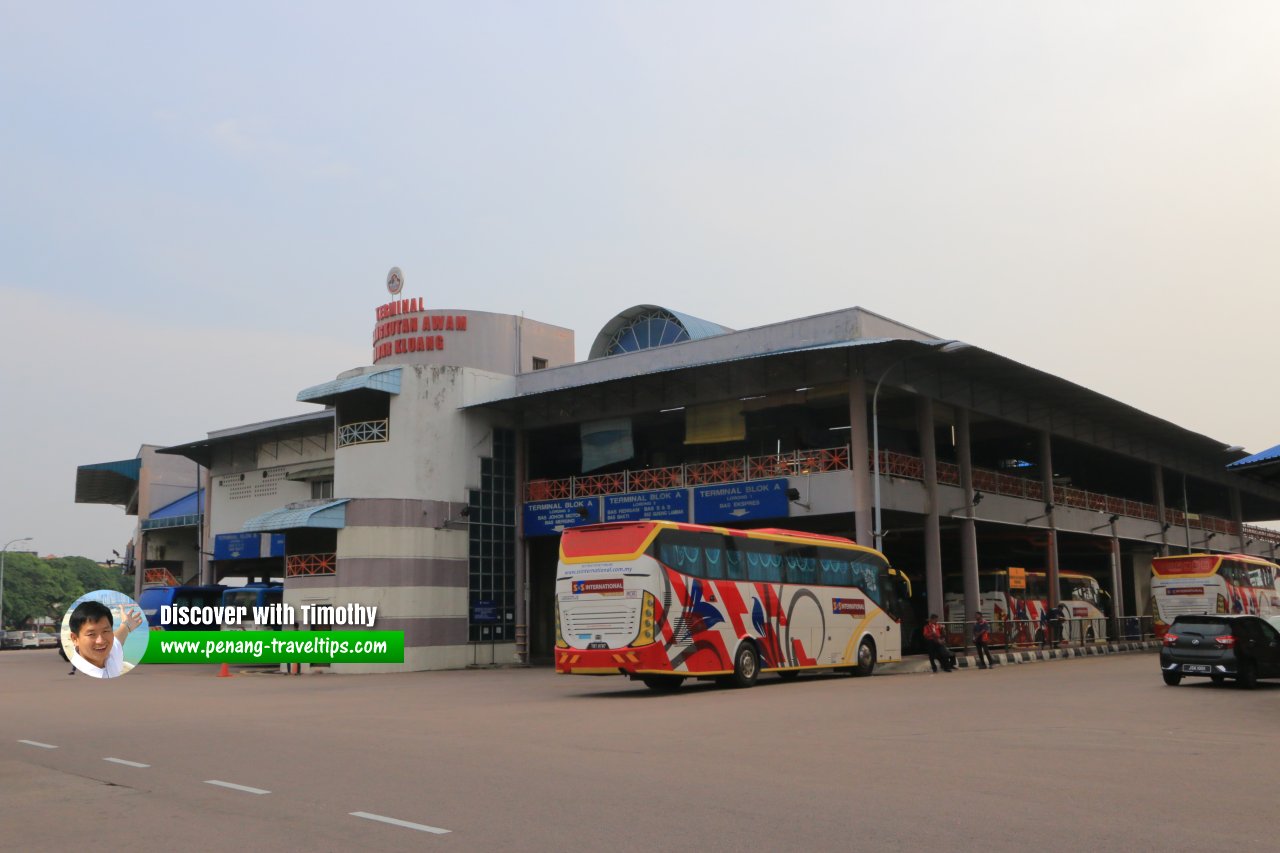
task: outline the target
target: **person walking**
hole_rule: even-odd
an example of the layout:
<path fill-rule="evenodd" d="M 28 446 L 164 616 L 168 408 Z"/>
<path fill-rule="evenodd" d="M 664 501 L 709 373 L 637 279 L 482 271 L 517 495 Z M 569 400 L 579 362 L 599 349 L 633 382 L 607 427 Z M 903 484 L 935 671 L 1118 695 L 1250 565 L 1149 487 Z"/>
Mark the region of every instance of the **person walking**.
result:
<path fill-rule="evenodd" d="M 974 618 L 973 633 L 974 644 L 977 654 L 977 664 L 980 669 L 992 668 L 996 665 L 989 649 L 989 644 L 991 624 L 987 621 L 982 613 L 978 612 Z"/>
<path fill-rule="evenodd" d="M 1041 634 L 1040 648 L 1043 649 L 1048 645 L 1052 645 L 1053 624 L 1050 612 L 1051 608 L 1046 605 L 1040 609 L 1039 623 Z"/>
<path fill-rule="evenodd" d="M 930 614 L 929 619 L 923 629 L 923 633 L 926 643 L 932 672 L 937 673 L 940 664 L 944 672 L 951 672 L 953 667 L 953 658 L 949 650 L 945 645 L 943 629 L 939 623 L 937 614 Z"/>

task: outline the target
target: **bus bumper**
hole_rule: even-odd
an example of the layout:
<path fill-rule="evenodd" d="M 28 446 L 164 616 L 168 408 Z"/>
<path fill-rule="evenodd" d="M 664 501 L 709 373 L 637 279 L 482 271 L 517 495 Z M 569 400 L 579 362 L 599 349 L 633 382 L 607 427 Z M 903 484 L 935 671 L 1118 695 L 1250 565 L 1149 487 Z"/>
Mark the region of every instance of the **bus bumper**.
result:
<path fill-rule="evenodd" d="M 638 647 L 626 647 L 615 649 L 590 649 L 556 648 L 556 672 L 560 674 L 603 675 L 634 675 L 643 672 L 671 673 L 671 665 L 665 650 L 659 643 Z"/>

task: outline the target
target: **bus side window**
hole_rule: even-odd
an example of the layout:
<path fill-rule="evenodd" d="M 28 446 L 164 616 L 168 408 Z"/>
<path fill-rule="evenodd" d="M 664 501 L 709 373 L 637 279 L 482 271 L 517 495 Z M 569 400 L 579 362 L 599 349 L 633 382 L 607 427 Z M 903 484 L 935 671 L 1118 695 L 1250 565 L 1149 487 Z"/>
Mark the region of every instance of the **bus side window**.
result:
<path fill-rule="evenodd" d="M 746 555 L 736 548 L 732 540 L 726 540 L 724 544 L 724 554 L 728 579 L 742 581 L 748 580 L 747 561 Z"/>
<path fill-rule="evenodd" d="M 774 583 L 781 583 L 783 579 L 782 556 L 776 543 L 765 541 L 742 540 L 739 544 L 746 566 L 748 580 L 753 582 Z"/>
<path fill-rule="evenodd" d="M 714 535 L 699 537 L 704 539 L 704 544 L 701 549 L 704 563 L 705 577 L 712 579 L 723 579 L 726 575 L 726 569 L 725 550 L 719 537 Z"/>
<path fill-rule="evenodd" d="M 814 548 L 806 546 L 791 546 L 784 551 L 784 559 L 786 571 L 786 579 L 787 583 L 811 585 L 818 582 L 818 568 Z"/>
<path fill-rule="evenodd" d="M 819 583 L 823 585 L 840 586 L 849 586 L 853 581 L 849 562 L 838 552 L 824 552 L 820 551 L 818 561 L 820 572 Z"/>

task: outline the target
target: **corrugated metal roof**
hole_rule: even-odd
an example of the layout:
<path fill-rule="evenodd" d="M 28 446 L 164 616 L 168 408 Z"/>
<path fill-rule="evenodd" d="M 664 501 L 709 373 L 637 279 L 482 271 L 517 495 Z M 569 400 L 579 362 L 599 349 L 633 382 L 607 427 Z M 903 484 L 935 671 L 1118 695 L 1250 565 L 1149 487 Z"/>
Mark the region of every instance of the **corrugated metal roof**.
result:
<path fill-rule="evenodd" d="M 350 499 L 341 499 L 317 504 L 304 506 L 292 505 L 256 516 L 246 521 L 241 528 L 241 532 L 271 532 L 299 528 L 312 528 L 341 529 L 345 527 L 345 505 Z"/>
<path fill-rule="evenodd" d="M 203 489 L 191 492 L 149 514 L 149 519 L 158 519 L 194 515 L 202 512 L 204 500 Z"/>
<path fill-rule="evenodd" d="M 396 367 L 390 369 L 361 374 L 340 379 L 305 389 L 297 394 L 297 401 L 304 402 L 331 403 L 335 397 L 352 391 L 364 389 L 384 392 L 391 394 L 400 394 L 402 367 Z"/>
<path fill-rule="evenodd" d="M 122 460 L 78 466 L 77 470 L 75 499 L 76 503 L 98 503 L 126 506 L 130 504 L 136 491 L 142 462 L 140 458 Z"/>
<path fill-rule="evenodd" d="M 734 330 L 719 324 L 670 309 L 665 309 L 671 314 L 677 318 L 687 331 L 692 341 L 712 336 L 728 333 Z"/>
<path fill-rule="evenodd" d="M 1226 466 L 1229 469 L 1237 469 L 1256 466 L 1268 462 L 1276 460 L 1280 460 L 1280 444 L 1276 446 L 1236 461 Z"/>

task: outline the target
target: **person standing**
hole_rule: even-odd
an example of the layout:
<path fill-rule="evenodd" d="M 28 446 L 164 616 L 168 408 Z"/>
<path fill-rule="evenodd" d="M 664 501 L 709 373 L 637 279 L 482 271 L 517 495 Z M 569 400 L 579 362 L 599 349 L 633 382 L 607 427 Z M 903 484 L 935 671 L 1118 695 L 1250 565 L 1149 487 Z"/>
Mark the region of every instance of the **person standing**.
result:
<path fill-rule="evenodd" d="M 944 672 L 951 672 L 953 667 L 951 652 L 945 645 L 943 629 L 939 623 L 937 614 L 930 614 L 929 619 L 923 630 L 932 671 L 936 673 L 940 664 Z"/>
<path fill-rule="evenodd" d="M 1041 608 L 1039 619 L 1039 623 L 1041 634 L 1040 648 L 1043 649 L 1048 645 L 1052 645 L 1053 623 L 1049 607 L 1046 605 Z"/>
<path fill-rule="evenodd" d="M 975 618 L 973 628 L 973 636 L 977 657 L 977 664 L 980 669 L 986 669 L 996 665 L 989 649 L 989 644 L 991 624 L 985 618 L 982 612 L 978 612 Z"/>

